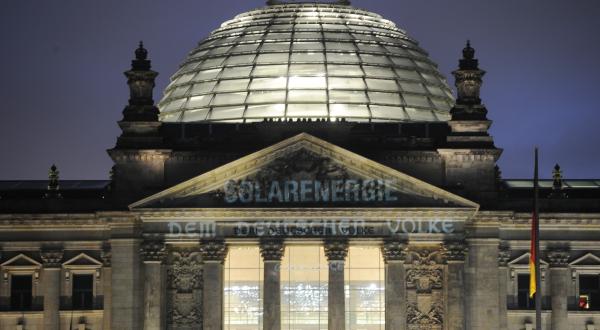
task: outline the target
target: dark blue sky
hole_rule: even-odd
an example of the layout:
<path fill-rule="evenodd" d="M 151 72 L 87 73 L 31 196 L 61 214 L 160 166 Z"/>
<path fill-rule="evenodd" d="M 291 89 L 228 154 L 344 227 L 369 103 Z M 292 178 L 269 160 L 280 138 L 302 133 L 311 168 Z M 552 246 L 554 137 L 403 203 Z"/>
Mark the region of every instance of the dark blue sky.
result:
<path fill-rule="evenodd" d="M 116 123 L 129 96 L 123 72 L 127 69 L 138 41 L 144 39 L 159 76 L 155 96 L 158 101 L 171 75 L 192 48 L 213 29 L 237 13 L 264 5 L 264 0 L 209 1 L 205 0 L 114 0 L 92 1 L 70 0 L 45 1 L 37 0 L 5 0 L 0 2 L 0 154 L 0 179 L 46 179 L 48 167 L 55 161 L 65 179 L 106 179 L 112 163 L 105 151 L 113 146 L 120 131 Z M 482 66 L 487 72 L 482 95 L 494 124 L 492 130 L 497 146 L 505 149 L 500 165 L 505 177 L 527 177 L 531 175 L 533 145 L 541 147 L 541 174 L 548 178 L 555 162 L 562 164 L 566 178 L 600 178 L 600 0 L 500 1 L 460 0 L 354 0 L 353 5 L 379 13 L 392 20 L 418 40 L 449 78 L 467 38 L 472 39 Z"/>

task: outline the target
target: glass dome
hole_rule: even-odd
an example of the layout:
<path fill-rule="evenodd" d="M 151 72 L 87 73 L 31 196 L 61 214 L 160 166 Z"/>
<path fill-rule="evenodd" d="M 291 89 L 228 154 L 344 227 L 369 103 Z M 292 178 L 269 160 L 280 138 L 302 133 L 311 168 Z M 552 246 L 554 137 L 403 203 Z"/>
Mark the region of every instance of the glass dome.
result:
<path fill-rule="evenodd" d="M 241 14 L 224 24 L 194 49 L 171 80 L 159 105 L 162 122 L 251 122 L 269 119 L 344 119 L 348 121 L 396 122 L 401 121 L 449 121 L 449 110 L 454 102 L 450 88 L 424 50 L 392 22 L 376 14 L 344 5 L 311 3 L 273 5 Z"/>

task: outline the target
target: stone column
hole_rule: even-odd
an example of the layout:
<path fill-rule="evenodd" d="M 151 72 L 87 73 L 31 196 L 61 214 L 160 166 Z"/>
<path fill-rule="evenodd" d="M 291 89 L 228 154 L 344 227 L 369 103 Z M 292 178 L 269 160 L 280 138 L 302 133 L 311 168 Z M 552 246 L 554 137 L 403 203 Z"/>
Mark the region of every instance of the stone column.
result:
<path fill-rule="evenodd" d="M 43 328 L 46 330 L 60 330 L 60 317 L 59 312 L 60 308 L 61 264 L 63 257 L 63 249 L 49 249 L 41 251 L 41 256 L 43 263 L 43 280 L 44 310 L 43 314 L 44 318 L 43 323 Z"/>
<path fill-rule="evenodd" d="M 406 293 L 405 270 L 404 264 L 405 262 L 407 245 L 401 241 L 385 241 L 382 247 L 382 252 L 385 263 L 385 271 L 386 275 L 385 282 L 385 330 L 406 330 Z"/>
<path fill-rule="evenodd" d="M 345 330 L 345 290 L 344 271 L 345 261 L 348 251 L 348 242 L 344 240 L 331 240 L 325 242 L 325 253 L 329 263 L 328 302 L 328 330 Z"/>
<path fill-rule="evenodd" d="M 209 330 L 222 330 L 224 318 L 223 309 L 223 277 L 224 263 L 227 253 L 227 247 L 224 241 L 204 241 L 201 246 L 201 250 L 203 261 L 203 282 L 204 286 L 203 295 L 203 328 Z"/>
<path fill-rule="evenodd" d="M 466 326 L 464 317 L 465 309 L 465 297 L 464 293 L 465 289 L 464 273 L 465 265 L 465 256 L 468 249 L 465 241 L 449 241 L 444 244 L 444 254 L 446 258 L 448 270 L 447 275 L 447 292 L 448 296 L 447 303 L 447 330 L 464 330 Z"/>
<path fill-rule="evenodd" d="M 281 296 L 280 279 L 281 261 L 284 251 L 283 241 L 273 240 L 262 241 L 260 247 L 262 256 L 264 260 L 264 274 L 263 307 L 263 330 L 281 330 Z"/>
<path fill-rule="evenodd" d="M 166 293 L 165 272 L 163 264 L 166 254 L 166 250 L 164 242 L 159 240 L 145 240 L 140 250 L 144 265 L 144 330 L 162 329 L 166 329 Z"/>
<path fill-rule="evenodd" d="M 508 330 L 508 313 L 507 306 L 508 284 L 509 271 L 507 266 L 511 256 L 510 246 L 501 243 L 499 247 L 498 261 L 499 271 L 499 330 Z"/>
<path fill-rule="evenodd" d="M 551 305 L 552 310 L 551 317 L 551 329 L 556 330 L 569 329 L 568 314 L 568 302 L 567 298 L 569 293 L 568 290 L 570 278 L 568 267 L 569 252 L 567 248 L 555 248 L 548 251 L 547 255 L 550 265 L 550 283 Z"/>

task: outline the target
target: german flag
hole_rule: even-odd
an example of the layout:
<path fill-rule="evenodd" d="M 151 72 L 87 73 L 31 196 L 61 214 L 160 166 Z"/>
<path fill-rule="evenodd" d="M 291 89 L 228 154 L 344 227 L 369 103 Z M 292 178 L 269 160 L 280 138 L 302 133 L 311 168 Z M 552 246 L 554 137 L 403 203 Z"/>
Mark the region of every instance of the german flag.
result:
<path fill-rule="evenodd" d="M 533 298 L 537 290 L 536 280 L 537 278 L 536 267 L 537 257 L 536 259 L 537 254 L 536 243 L 538 240 L 537 234 L 539 226 L 538 223 L 538 215 L 534 210 L 532 217 L 531 241 L 530 248 L 529 268 L 530 274 L 530 283 L 529 288 L 530 298 Z"/>
<path fill-rule="evenodd" d="M 536 147 L 535 152 L 534 179 L 533 185 L 534 191 L 531 233 L 529 268 L 530 274 L 530 289 L 529 287 L 530 298 L 534 297 L 538 291 L 538 287 L 539 255 L 538 256 L 539 248 L 539 227 L 538 194 L 539 187 L 538 168 L 538 150 Z M 536 296 L 536 305 L 538 300 Z"/>

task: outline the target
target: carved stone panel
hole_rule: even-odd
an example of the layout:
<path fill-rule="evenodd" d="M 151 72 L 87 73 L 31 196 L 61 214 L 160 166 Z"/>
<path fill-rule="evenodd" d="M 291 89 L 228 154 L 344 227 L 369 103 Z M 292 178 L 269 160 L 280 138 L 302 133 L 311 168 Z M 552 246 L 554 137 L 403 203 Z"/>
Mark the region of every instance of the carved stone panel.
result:
<path fill-rule="evenodd" d="M 176 248 L 171 250 L 168 259 L 168 282 L 167 317 L 168 329 L 177 330 L 189 330 L 202 328 L 202 292 L 203 288 L 202 275 L 202 259 L 199 249 L 191 248 Z"/>
<path fill-rule="evenodd" d="M 442 330 L 444 326 L 445 303 L 444 298 L 445 264 L 448 251 L 440 246 L 435 246 L 431 247 L 410 247 L 407 253 L 406 275 L 407 297 L 407 329 L 412 330 Z"/>

